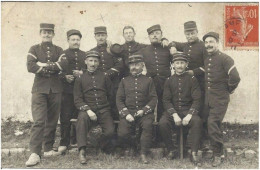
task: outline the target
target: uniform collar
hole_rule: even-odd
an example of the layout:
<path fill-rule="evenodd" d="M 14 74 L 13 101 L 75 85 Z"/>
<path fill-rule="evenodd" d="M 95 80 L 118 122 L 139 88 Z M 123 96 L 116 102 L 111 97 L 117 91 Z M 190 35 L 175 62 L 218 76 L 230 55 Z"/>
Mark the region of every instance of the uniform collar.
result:
<path fill-rule="evenodd" d="M 161 47 L 162 46 L 161 43 L 152 43 L 151 45 L 154 47 Z"/>
<path fill-rule="evenodd" d="M 208 55 L 209 57 L 214 56 L 220 53 L 220 51 L 218 50 L 214 52 L 210 55 L 208 52 Z"/>
<path fill-rule="evenodd" d="M 176 71 L 174 75 L 177 77 L 182 77 L 186 75 L 186 72 L 184 72 L 181 74 L 176 74 Z"/>
<path fill-rule="evenodd" d="M 73 49 L 69 48 L 70 51 L 74 52 L 78 52 L 79 50 L 79 48 L 75 49 Z"/>
<path fill-rule="evenodd" d="M 187 44 L 191 44 L 191 45 L 199 42 L 199 38 L 198 38 L 193 42 Z"/>
<path fill-rule="evenodd" d="M 44 47 L 51 46 L 53 46 L 53 43 L 51 42 L 43 42 L 40 44 Z"/>
<path fill-rule="evenodd" d="M 97 71 L 96 69 L 94 72 L 91 72 L 87 70 L 87 73 L 90 75 L 96 75 Z"/>
<path fill-rule="evenodd" d="M 97 45 L 98 50 L 99 49 L 107 48 L 107 43 L 103 43 L 105 44 Z"/>
<path fill-rule="evenodd" d="M 125 42 L 126 45 L 133 45 L 137 43 L 135 41 L 131 41 L 129 42 Z"/>
<path fill-rule="evenodd" d="M 133 75 L 130 73 L 132 77 L 137 78 L 141 76 L 142 74 L 142 72 L 136 75 Z"/>

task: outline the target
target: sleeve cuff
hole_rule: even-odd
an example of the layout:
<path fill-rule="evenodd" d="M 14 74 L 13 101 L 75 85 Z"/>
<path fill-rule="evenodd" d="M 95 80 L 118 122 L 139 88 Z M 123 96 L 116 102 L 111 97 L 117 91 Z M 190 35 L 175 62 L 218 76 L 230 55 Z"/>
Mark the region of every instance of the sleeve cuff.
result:
<path fill-rule="evenodd" d="M 199 112 L 195 109 L 193 108 L 189 108 L 191 109 L 188 111 L 188 114 L 195 115 L 199 114 L 197 113 Z"/>
<path fill-rule="evenodd" d="M 90 110 L 90 107 L 88 105 L 84 105 L 80 107 L 79 110 L 82 111 Z"/>
<path fill-rule="evenodd" d="M 178 113 L 177 112 L 174 108 L 171 108 L 166 111 L 171 115 L 174 113 Z"/>
<path fill-rule="evenodd" d="M 150 106 L 146 105 L 143 109 L 145 115 L 151 112 L 152 112 L 152 110 Z"/>
<path fill-rule="evenodd" d="M 130 114 L 129 110 L 127 108 L 123 108 L 123 109 L 119 111 L 119 114 L 121 118 L 123 118 L 127 116 L 129 114 Z"/>

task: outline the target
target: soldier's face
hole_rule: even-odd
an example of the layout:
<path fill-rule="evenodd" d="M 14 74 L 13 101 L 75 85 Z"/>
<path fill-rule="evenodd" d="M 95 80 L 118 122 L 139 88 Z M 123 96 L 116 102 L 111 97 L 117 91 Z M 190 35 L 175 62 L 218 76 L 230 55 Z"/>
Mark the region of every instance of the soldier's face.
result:
<path fill-rule="evenodd" d="M 88 71 L 93 72 L 98 68 L 99 64 L 99 59 L 95 57 L 88 57 L 85 61 L 85 63 L 87 66 Z"/>
<path fill-rule="evenodd" d="M 42 37 L 42 42 L 51 42 L 55 34 L 54 33 L 52 30 L 41 30 L 40 33 L 41 39 Z"/>
<path fill-rule="evenodd" d="M 205 40 L 205 46 L 208 53 L 213 53 L 218 50 L 218 41 L 213 37 L 207 37 Z"/>
<path fill-rule="evenodd" d="M 99 34 L 95 34 L 95 38 L 97 42 L 98 45 L 101 45 L 106 43 L 107 35 L 108 34 L 102 33 L 97 33 Z"/>
<path fill-rule="evenodd" d="M 144 63 L 142 62 L 138 62 L 140 63 L 130 63 L 129 66 L 130 72 L 132 75 L 136 75 L 142 72 L 143 71 Z"/>
<path fill-rule="evenodd" d="M 188 64 L 186 61 L 180 60 L 176 60 L 178 61 L 174 61 L 173 66 L 177 74 L 181 74 L 181 73 L 185 72 L 186 68 L 187 68 Z"/>
<path fill-rule="evenodd" d="M 126 42 L 129 42 L 134 41 L 135 33 L 132 29 L 125 29 L 124 32 L 123 36 L 124 36 Z"/>
<path fill-rule="evenodd" d="M 153 31 L 153 32 L 149 34 L 149 38 L 151 43 L 160 43 L 162 38 L 162 32 L 159 30 L 155 30 L 157 31 Z"/>
<path fill-rule="evenodd" d="M 193 30 L 189 31 L 185 31 L 184 33 L 188 42 L 191 42 L 189 43 L 196 41 L 198 38 L 198 31 L 196 30 Z"/>
<path fill-rule="evenodd" d="M 80 46 L 80 41 L 81 39 L 79 35 L 72 35 L 68 38 L 67 42 L 68 40 L 69 48 L 72 49 L 78 49 Z"/>

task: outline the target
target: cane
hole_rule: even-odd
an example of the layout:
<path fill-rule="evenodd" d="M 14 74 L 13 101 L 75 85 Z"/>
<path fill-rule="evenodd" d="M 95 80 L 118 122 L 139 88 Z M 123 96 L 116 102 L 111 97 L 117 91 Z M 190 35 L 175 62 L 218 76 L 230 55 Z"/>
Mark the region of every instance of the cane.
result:
<path fill-rule="evenodd" d="M 180 158 L 182 162 L 183 158 L 183 127 L 181 123 L 180 128 L 180 135 L 179 133 L 180 137 L 180 142 L 179 140 L 180 144 Z"/>

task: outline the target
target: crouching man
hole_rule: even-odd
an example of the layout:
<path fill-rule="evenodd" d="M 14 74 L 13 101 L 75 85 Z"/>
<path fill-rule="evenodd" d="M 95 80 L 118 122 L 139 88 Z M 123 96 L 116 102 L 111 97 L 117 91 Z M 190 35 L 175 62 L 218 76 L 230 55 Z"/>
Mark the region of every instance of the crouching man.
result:
<path fill-rule="evenodd" d="M 120 82 L 116 98 L 116 103 L 119 111 L 120 119 L 118 130 L 118 135 L 120 143 L 127 144 L 133 146 L 135 140 L 131 137 L 135 131 L 136 125 L 141 131 L 141 136 L 140 140 L 141 146 L 141 162 L 147 164 L 146 154 L 149 149 L 151 145 L 152 139 L 152 123 L 154 119 L 154 115 L 153 112 L 155 108 L 157 101 L 157 97 L 155 87 L 152 79 L 142 74 L 144 64 L 143 55 L 133 55 L 129 57 L 129 66 L 131 75 L 124 78 Z"/>
<path fill-rule="evenodd" d="M 80 77 L 75 80 L 74 89 L 74 101 L 75 105 L 80 111 L 78 116 L 76 128 L 78 149 L 79 149 L 79 158 L 81 164 L 86 164 L 86 153 L 87 135 L 91 128 L 93 124 L 97 123 L 101 126 L 102 130 L 102 136 L 99 144 L 102 150 L 107 148 L 110 140 L 113 135 L 114 131 L 114 127 L 113 120 L 111 113 L 111 109 L 109 101 L 112 101 L 112 96 L 113 92 L 112 85 L 110 78 L 102 72 L 97 70 L 99 64 L 100 54 L 95 51 L 90 51 L 86 53 L 86 58 L 85 63 L 87 66 L 87 71 L 83 73 Z"/>
<path fill-rule="evenodd" d="M 200 141 L 202 126 L 202 121 L 198 115 L 198 111 L 200 107 L 201 94 L 200 87 L 197 80 L 194 76 L 189 75 L 185 70 L 188 64 L 187 56 L 182 53 L 175 53 L 173 56 L 173 66 L 175 70 L 175 74 L 167 79 L 164 87 L 163 102 L 165 110 L 166 110 L 163 115 L 159 122 L 159 128 L 164 142 L 168 150 L 168 159 L 173 159 L 174 155 L 173 150 L 172 132 L 172 128 L 178 128 L 178 126 L 184 126 L 184 132 L 190 132 L 191 137 L 192 141 L 191 142 L 192 160 L 196 165 L 200 166 L 200 160 L 198 160 L 197 153 Z M 184 139 L 185 139 L 187 134 L 184 134 Z"/>

